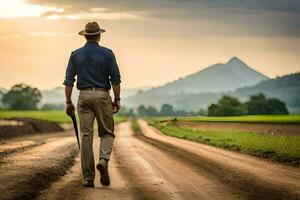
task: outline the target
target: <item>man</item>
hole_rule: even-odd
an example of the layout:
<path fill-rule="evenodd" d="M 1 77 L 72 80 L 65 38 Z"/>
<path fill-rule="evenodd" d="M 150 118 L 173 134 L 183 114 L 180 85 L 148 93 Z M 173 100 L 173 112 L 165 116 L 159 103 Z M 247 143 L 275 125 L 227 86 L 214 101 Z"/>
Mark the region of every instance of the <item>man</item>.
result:
<path fill-rule="evenodd" d="M 65 87 L 66 105 L 66 112 L 68 116 L 74 114 L 75 108 L 71 100 L 72 91 L 75 80 L 77 74 L 77 87 L 80 91 L 77 106 L 78 113 L 80 124 L 81 148 L 81 162 L 84 187 L 94 187 L 95 170 L 93 148 L 93 130 L 94 120 L 97 119 L 99 137 L 101 138 L 100 145 L 100 152 L 99 161 L 96 167 L 99 171 L 101 176 L 100 181 L 105 186 L 111 185 L 108 170 L 108 165 L 113 145 L 114 137 L 114 128 L 113 113 L 117 113 L 121 109 L 120 98 L 120 75 L 117 63 L 114 54 L 110 49 L 103 47 L 98 44 L 101 34 L 105 32 L 96 22 L 90 22 L 85 26 L 85 30 L 80 31 L 78 35 L 84 35 L 87 41 L 83 47 L 72 52 L 69 61 L 64 82 Z M 112 102 L 109 92 L 112 86 L 114 94 L 114 101 Z"/>

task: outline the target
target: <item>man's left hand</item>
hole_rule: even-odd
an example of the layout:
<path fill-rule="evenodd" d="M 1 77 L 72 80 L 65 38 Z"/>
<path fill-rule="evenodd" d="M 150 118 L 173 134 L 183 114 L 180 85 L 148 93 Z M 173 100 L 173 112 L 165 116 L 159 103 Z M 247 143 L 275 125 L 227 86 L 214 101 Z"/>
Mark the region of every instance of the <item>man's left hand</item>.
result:
<path fill-rule="evenodd" d="M 119 112 L 121 108 L 121 104 L 120 100 L 115 100 L 113 103 L 113 114 L 118 113 Z"/>

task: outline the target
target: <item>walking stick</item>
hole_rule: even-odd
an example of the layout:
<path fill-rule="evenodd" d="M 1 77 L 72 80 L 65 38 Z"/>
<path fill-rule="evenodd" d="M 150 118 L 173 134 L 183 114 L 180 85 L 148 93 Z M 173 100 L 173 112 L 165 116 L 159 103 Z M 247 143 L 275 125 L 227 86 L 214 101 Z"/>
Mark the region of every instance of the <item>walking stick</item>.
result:
<path fill-rule="evenodd" d="M 73 124 L 73 125 L 75 132 L 77 140 L 79 151 L 80 149 L 80 145 L 79 138 L 78 129 L 76 117 L 74 112 L 71 116 L 71 117 Z"/>

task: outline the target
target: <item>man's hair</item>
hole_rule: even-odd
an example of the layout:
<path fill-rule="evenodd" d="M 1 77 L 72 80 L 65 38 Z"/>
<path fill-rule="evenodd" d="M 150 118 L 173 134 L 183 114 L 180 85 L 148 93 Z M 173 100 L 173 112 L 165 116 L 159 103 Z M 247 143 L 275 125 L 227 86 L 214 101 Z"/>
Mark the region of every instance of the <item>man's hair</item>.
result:
<path fill-rule="evenodd" d="M 86 40 L 89 41 L 96 41 L 100 34 L 95 34 L 97 35 L 85 35 Z"/>

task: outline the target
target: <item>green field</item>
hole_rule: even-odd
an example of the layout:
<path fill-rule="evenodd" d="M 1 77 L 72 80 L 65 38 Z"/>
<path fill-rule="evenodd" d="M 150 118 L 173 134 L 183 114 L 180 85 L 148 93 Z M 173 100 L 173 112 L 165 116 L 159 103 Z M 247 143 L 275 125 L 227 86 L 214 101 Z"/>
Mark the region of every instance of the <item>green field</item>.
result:
<path fill-rule="evenodd" d="M 71 123 L 71 118 L 65 114 L 65 111 L 6 111 L 0 110 L 0 119 L 7 118 L 17 117 L 32 118 L 44 120 L 61 123 Z M 125 119 L 127 118 L 120 116 L 116 115 L 114 118 L 116 124 L 117 123 L 127 120 Z"/>
<path fill-rule="evenodd" d="M 203 122 L 232 122 L 253 123 L 300 123 L 300 115 L 250 115 L 248 116 L 243 116 L 223 117 L 208 117 L 204 116 L 188 117 L 178 117 L 175 119 L 184 121 Z M 154 118 L 154 120 L 159 121 L 170 120 L 175 118 L 173 117 L 157 117 L 159 118 Z"/>
<path fill-rule="evenodd" d="M 300 167 L 300 137 L 296 136 L 276 136 L 264 134 L 259 134 L 246 132 L 226 131 L 201 131 L 178 127 L 170 123 L 165 122 L 153 121 L 149 123 L 158 129 L 165 134 L 171 136 L 190 140 L 206 144 L 224 148 L 248 154 L 271 159 L 271 160 L 275 160 Z"/>

